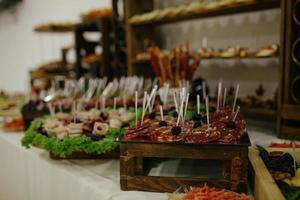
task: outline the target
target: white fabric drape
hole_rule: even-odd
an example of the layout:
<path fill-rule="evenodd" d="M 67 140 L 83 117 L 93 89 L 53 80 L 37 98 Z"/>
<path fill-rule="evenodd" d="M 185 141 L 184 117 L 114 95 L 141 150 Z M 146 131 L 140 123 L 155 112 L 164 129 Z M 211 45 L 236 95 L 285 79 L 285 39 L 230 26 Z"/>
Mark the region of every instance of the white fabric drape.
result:
<path fill-rule="evenodd" d="M 38 148 L 25 149 L 21 146 L 20 141 L 23 134 L 5 133 L 0 133 L 0 200 L 78 200 L 134 200 L 167 199 L 166 195 L 161 193 L 154 193 L 130 191 L 121 191 L 119 181 L 119 160 L 73 160 L 69 161 L 65 160 L 51 160 L 47 152 Z"/>

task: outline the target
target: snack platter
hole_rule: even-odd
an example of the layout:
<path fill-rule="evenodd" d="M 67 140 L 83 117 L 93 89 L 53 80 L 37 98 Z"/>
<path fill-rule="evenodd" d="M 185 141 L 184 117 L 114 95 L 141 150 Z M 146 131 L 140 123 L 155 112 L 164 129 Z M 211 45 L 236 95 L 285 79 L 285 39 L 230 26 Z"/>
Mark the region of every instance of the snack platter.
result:
<path fill-rule="evenodd" d="M 286 199 L 278 186 L 275 181 L 277 180 L 275 180 L 262 159 L 259 154 L 259 150 L 250 147 L 249 151 L 250 171 L 250 175 L 249 179 L 251 182 L 250 186 L 253 190 L 254 198 L 258 200 L 282 200 Z M 288 153 L 292 155 L 296 155 L 296 161 L 299 162 L 299 156 L 297 156 L 300 152 L 298 148 L 296 148 L 293 152 L 293 148 L 273 148 L 270 147 L 266 149 L 269 152 L 279 152 Z"/>

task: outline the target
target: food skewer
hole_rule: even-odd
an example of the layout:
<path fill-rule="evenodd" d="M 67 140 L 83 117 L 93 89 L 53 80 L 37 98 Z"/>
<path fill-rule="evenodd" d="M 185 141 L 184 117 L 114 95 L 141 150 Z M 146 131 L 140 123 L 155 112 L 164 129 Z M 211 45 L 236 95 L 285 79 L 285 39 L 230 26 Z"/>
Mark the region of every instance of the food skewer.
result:
<path fill-rule="evenodd" d="M 144 116 L 146 111 L 144 110 L 147 108 L 145 108 L 147 100 L 147 95 L 148 97 L 147 91 L 144 91 L 143 103 L 142 110 L 142 120 L 141 120 L 143 124 Z"/>
<path fill-rule="evenodd" d="M 200 95 L 197 95 L 197 113 L 199 116 L 200 112 Z"/>
<path fill-rule="evenodd" d="M 233 120 L 234 122 L 236 118 L 240 109 L 240 106 L 237 106 L 237 109 L 233 118 Z"/>
<path fill-rule="evenodd" d="M 114 97 L 113 102 L 113 109 L 116 110 L 116 109 L 117 105 L 116 107 L 117 103 L 117 99 L 118 98 Z"/>
<path fill-rule="evenodd" d="M 185 104 L 185 108 L 184 112 L 183 121 L 184 122 L 186 118 L 187 108 L 188 107 L 189 95 L 191 94 L 187 93 L 185 101 L 186 101 Z"/>
<path fill-rule="evenodd" d="M 236 89 L 235 93 L 234 102 L 233 102 L 232 115 L 234 113 L 237 99 L 239 90 L 239 85 L 238 83 Z"/>
<path fill-rule="evenodd" d="M 223 98 L 223 102 L 222 107 L 225 108 L 226 104 L 226 97 L 227 93 L 226 95 L 227 91 L 227 90 L 228 89 L 224 88 Z"/>
<path fill-rule="evenodd" d="M 104 112 L 106 105 L 106 101 L 105 97 L 102 97 L 101 100 L 101 110 L 103 110 Z"/>
<path fill-rule="evenodd" d="M 55 113 L 55 107 L 53 107 L 49 102 L 48 107 L 48 108 L 50 112 L 51 117 L 54 117 Z"/>
<path fill-rule="evenodd" d="M 222 83 L 220 82 L 218 83 L 218 87 L 217 102 L 217 112 L 219 112 L 220 105 L 221 91 L 222 87 Z"/>
<path fill-rule="evenodd" d="M 137 112 L 138 106 L 138 93 L 139 92 L 135 91 L 135 124 L 137 129 L 138 119 L 138 110 Z"/>
<path fill-rule="evenodd" d="M 207 97 L 205 98 L 206 108 L 206 112 L 207 122 L 208 130 L 210 128 L 209 117 L 209 97 Z"/>
<path fill-rule="evenodd" d="M 162 106 L 160 106 L 160 109 L 161 121 L 164 121 L 163 110 Z"/>
<path fill-rule="evenodd" d="M 174 92 L 173 95 L 175 107 L 177 113 L 179 113 L 178 104 L 176 96 L 176 92 Z"/>
<path fill-rule="evenodd" d="M 207 99 L 206 98 L 206 82 L 203 81 L 202 84 L 203 100 Z"/>

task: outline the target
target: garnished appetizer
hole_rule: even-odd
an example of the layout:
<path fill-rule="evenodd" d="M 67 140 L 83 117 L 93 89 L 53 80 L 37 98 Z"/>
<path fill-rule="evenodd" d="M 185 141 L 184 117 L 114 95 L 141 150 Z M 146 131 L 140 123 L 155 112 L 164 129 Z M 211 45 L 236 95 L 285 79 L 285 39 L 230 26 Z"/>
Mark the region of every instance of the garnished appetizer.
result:
<path fill-rule="evenodd" d="M 123 127 L 129 125 L 134 119 L 136 115 L 137 119 L 138 110 L 136 110 L 136 114 L 124 108 L 114 109 L 109 109 L 105 108 L 99 109 L 82 110 L 75 102 L 71 113 L 67 113 L 61 112 L 55 113 L 55 109 L 49 105 L 50 114 L 52 115 L 42 118 L 34 120 L 22 139 L 22 145 L 28 147 L 31 145 L 38 146 L 45 149 L 55 155 L 63 158 L 73 153 L 80 152 L 98 154 L 102 154 L 107 153 L 115 149 L 118 145 L 116 139 L 121 136 Z"/>
<path fill-rule="evenodd" d="M 174 101 L 175 109 L 171 111 L 164 117 L 163 107 L 160 105 L 160 115 L 156 112 L 152 110 L 151 104 L 152 106 L 153 97 L 156 92 L 154 88 L 150 95 L 150 98 L 147 98 L 149 95 L 145 95 L 143 106 L 143 112 L 142 119 L 134 126 L 129 127 L 124 134 L 124 140 L 143 141 L 170 142 L 199 143 L 226 143 L 224 144 L 239 142 L 246 129 L 246 123 L 243 117 L 239 113 L 240 107 L 236 105 L 236 101 L 239 87 L 237 87 L 235 94 L 235 98 L 233 106 L 226 106 L 225 100 L 221 100 L 221 92 L 222 88 L 220 84 L 217 105 L 215 109 L 212 109 L 209 104 L 209 98 L 205 97 L 205 112 L 200 112 L 200 99 L 197 95 L 197 112 L 194 112 L 190 109 L 188 110 L 189 93 L 186 92 L 185 88 L 182 88 L 179 95 L 174 94 Z M 226 91 L 222 97 L 226 100 Z M 188 113 L 192 113 L 189 118 Z"/>

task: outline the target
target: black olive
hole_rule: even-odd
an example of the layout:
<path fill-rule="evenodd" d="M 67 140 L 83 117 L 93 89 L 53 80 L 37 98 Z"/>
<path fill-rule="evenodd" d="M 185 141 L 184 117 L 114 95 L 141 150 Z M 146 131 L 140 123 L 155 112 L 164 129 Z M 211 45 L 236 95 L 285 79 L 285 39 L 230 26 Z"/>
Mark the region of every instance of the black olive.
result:
<path fill-rule="evenodd" d="M 202 119 L 202 115 L 201 114 L 197 114 L 193 116 L 193 121 L 201 121 Z"/>
<path fill-rule="evenodd" d="M 107 113 L 103 112 L 101 112 L 100 115 L 100 117 L 104 119 L 105 121 L 108 117 Z"/>
<path fill-rule="evenodd" d="M 177 126 L 174 126 L 171 130 L 172 135 L 179 135 L 181 132 L 181 127 Z"/>
<path fill-rule="evenodd" d="M 201 121 L 194 121 L 193 128 L 196 128 L 201 126 L 202 125 Z"/>
<path fill-rule="evenodd" d="M 84 132 L 84 133 L 86 136 L 91 138 L 92 140 L 97 141 L 101 139 L 103 137 L 101 136 L 100 136 L 93 134 L 89 132 Z"/>
<path fill-rule="evenodd" d="M 167 126 L 167 122 L 165 121 L 160 121 L 159 124 L 160 127 Z"/>
<path fill-rule="evenodd" d="M 151 112 L 148 116 L 150 119 L 154 119 L 156 115 L 156 113 L 155 112 Z"/>
<path fill-rule="evenodd" d="M 226 126 L 229 128 L 233 129 L 237 126 L 236 125 L 234 121 L 228 121 L 227 123 L 226 121 Z"/>

